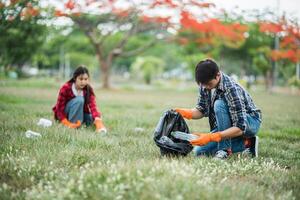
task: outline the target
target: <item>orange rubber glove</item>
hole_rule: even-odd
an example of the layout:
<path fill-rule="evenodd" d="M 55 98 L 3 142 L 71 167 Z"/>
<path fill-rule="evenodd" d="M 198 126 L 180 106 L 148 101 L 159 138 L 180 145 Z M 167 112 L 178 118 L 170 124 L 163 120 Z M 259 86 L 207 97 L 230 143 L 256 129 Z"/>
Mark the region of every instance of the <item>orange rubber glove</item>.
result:
<path fill-rule="evenodd" d="M 195 135 L 199 137 L 204 134 L 208 134 L 206 133 L 199 132 L 195 132 L 191 134 Z"/>
<path fill-rule="evenodd" d="M 104 125 L 101 119 L 97 117 L 96 119 L 95 117 L 94 123 L 96 127 L 96 132 L 98 132 L 101 133 L 99 132 L 107 133 L 107 130 Z"/>
<path fill-rule="evenodd" d="M 219 132 L 215 132 L 217 133 L 192 133 L 195 135 L 199 136 L 199 138 L 190 141 L 190 144 L 199 146 L 203 146 L 209 143 L 210 142 L 220 142 L 222 138 L 221 137 L 221 133 Z"/>
<path fill-rule="evenodd" d="M 175 111 L 179 113 L 180 113 L 181 116 L 187 119 L 192 119 L 192 109 L 188 109 L 176 108 Z"/>
<path fill-rule="evenodd" d="M 76 123 L 73 123 L 68 120 L 65 118 L 62 120 L 61 119 L 61 123 L 65 125 L 66 127 L 71 128 L 79 128 L 81 125 L 81 123 L 78 119 Z"/>

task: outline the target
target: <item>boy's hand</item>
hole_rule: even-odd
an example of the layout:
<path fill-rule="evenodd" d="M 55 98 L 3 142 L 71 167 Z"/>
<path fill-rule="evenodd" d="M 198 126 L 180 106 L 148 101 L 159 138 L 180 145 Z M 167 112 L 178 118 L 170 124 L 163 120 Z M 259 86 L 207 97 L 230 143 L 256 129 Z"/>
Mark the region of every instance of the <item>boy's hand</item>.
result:
<path fill-rule="evenodd" d="M 96 132 L 101 133 L 107 133 L 107 130 L 102 121 L 101 118 L 96 117 L 94 121 L 94 123 L 96 127 Z"/>
<path fill-rule="evenodd" d="M 205 134 L 207 133 L 195 132 L 191 134 L 195 135 L 199 137 L 204 134 Z"/>
<path fill-rule="evenodd" d="M 67 127 L 70 128 L 79 128 L 81 125 L 81 123 L 78 119 L 76 123 L 73 123 L 68 120 L 65 118 L 62 120 L 61 119 L 61 123 Z"/>
<path fill-rule="evenodd" d="M 175 111 L 179 113 L 180 113 L 181 116 L 187 119 L 192 119 L 192 109 L 187 109 L 179 108 L 175 108 Z"/>
<path fill-rule="evenodd" d="M 192 133 L 195 135 L 199 136 L 199 138 L 190 141 L 190 144 L 198 146 L 203 146 L 209 143 L 210 142 L 220 142 L 222 138 L 221 137 L 221 133 L 219 132 L 215 132 L 217 133 Z"/>

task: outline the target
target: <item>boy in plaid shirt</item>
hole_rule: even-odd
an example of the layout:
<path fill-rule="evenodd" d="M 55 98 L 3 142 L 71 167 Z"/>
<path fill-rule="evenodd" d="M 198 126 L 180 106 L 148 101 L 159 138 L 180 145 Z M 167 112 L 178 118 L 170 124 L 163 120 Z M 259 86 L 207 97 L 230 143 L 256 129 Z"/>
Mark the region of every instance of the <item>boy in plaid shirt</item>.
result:
<path fill-rule="evenodd" d="M 212 59 L 206 59 L 198 63 L 195 70 L 195 77 L 196 81 L 199 86 L 199 98 L 196 107 L 192 109 L 182 109 L 180 108 L 174 109 L 187 119 L 199 119 L 203 117 L 208 117 L 211 130 L 211 133 L 193 133 L 200 137 L 189 142 L 195 146 L 196 155 L 212 155 L 216 158 L 225 159 L 233 152 L 239 152 L 248 153 L 255 157 L 258 157 L 258 137 L 256 136 L 261 124 L 261 112 L 256 106 L 247 91 L 231 78 L 219 70 L 218 66 Z"/>

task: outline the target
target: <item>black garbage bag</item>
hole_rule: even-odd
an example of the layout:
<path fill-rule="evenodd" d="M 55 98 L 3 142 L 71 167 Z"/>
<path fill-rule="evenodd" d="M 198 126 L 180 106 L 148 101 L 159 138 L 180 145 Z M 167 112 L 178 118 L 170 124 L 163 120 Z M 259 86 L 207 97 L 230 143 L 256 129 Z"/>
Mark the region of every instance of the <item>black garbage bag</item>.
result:
<path fill-rule="evenodd" d="M 163 114 L 158 123 L 155 130 L 154 135 L 154 140 L 156 144 L 160 149 L 161 155 L 165 155 L 176 156 L 178 155 L 185 156 L 192 151 L 193 147 L 189 142 L 185 140 L 177 139 L 171 135 L 171 132 L 176 131 L 185 132 L 183 133 L 190 134 L 189 128 L 188 127 L 185 121 L 181 115 L 175 111 L 171 110 L 168 110 Z"/>

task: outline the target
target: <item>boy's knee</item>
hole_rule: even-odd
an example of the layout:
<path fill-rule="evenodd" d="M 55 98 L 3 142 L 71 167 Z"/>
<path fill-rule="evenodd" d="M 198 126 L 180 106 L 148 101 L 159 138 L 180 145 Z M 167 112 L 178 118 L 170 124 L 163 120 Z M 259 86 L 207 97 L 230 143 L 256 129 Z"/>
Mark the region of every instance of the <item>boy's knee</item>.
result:
<path fill-rule="evenodd" d="M 195 146 L 193 150 L 195 154 L 195 156 L 199 156 L 203 155 L 203 151 L 202 151 L 201 147 L 197 146 Z"/>
<path fill-rule="evenodd" d="M 227 110 L 227 106 L 225 101 L 221 99 L 219 99 L 215 101 L 214 104 L 214 112 L 217 113 L 224 110 Z"/>
<path fill-rule="evenodd" d="M 195 154 L 195 156 L 207 156 L 211 155 L 211 151 L 213 151 L 205 146 L 195 146 L 193 150 Z"/>

